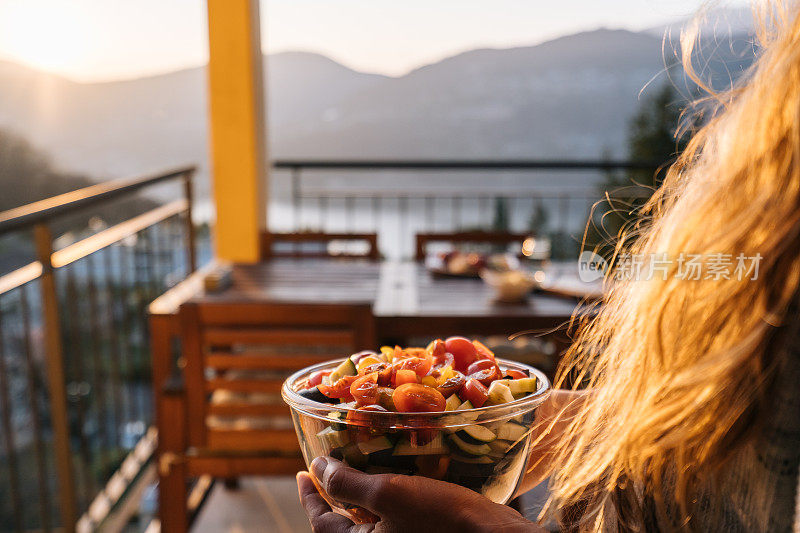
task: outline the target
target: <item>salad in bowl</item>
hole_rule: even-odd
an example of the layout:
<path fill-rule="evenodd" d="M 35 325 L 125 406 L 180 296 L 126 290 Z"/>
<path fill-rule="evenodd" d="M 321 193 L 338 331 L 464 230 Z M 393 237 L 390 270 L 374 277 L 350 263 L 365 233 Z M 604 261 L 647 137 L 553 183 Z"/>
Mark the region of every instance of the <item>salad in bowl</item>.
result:
<path fill-rule="evenodd" d="M 514 494 L 523 476 L 530 448 L 535 410 L 550 394 L 550 385 L 544 374 L 529 366 L 497 358 L 485 345 L 462 337 L 451 337 L 445 340 L 437 339 L 424 348 L 383 347 L 378 351 L 361 352 L 340 360 L 315 365 L 291 375 L 283 385 L 282 394 L 290 408 L 304 458 L 308 466 L 317 456 L 330 456 L 371 475 L 385 473 L 423 476 L 455 483 L 476 491 L 497 503 L 506 503 Z M 334 509 L 358 521 L 369 521 L 368 512 L 343 502 L 337 502 L 322 493 Z"/>

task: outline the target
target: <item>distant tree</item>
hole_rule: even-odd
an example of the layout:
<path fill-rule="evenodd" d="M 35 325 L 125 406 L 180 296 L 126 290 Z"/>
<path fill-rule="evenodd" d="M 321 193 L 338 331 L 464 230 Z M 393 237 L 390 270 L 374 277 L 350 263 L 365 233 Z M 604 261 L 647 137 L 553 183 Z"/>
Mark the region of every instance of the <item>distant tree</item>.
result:
<path fill-rule="evenodd" d="M 26 139 L 9 132 L 0 130 L 0 212 L 91 185 L 96 182 L 86 176 L 57 170 L 46 155 L 32 146 Z M 53 220 L 50 224 L 54 236 L 69 231 L 87 229 L 90 218 L 98 218 L 109 224 L 117 223 L 158 205 L 151 200 L 140 197 L 134 197 L 106 203 L 99 207 L 84 210 L 78 213 Z M 32 260 L 32 247 L 29 236 L 20 232 L 0 237 L 0 274 Z"/>
<path fill-rule="evenodd" d="M 495 199 L 494 210 L 494 214 L 492 228 L 495 231 L 508 231 L 510 227 L 510 223 L 507 203 L 505 199 L 499 197 Z"/>
<path fill-rule="evenodd" d="M 589 222 L 586 237 L 586 249 L 595 249 L 602 255 L 608 255 L 613 249 L 623 229 L 632 227 L 641 218 L 641 208 L 651 195 L 662 183 L 666 168 L 686 146 L 687 139 L 683 136 L 677 136 L 682 108 L 685 103 L 670 83 L 666 83 L 656 92 L 642 101 L 637 112 L 631 120 L 629 126 L 627 159 L 631 161 L 650 162 L 661 165 L 658 170 L 629 170 L 623 173 L 608 171 L 601 185 L 601 194 L 611 196 L 611 202 L 605 199 L 598 203 Z"/>
<path fill-rule="evenodd" d="M 537 199 L 533 205 L 532 211 L 529 219 L 528 228 L 532 234 L 540 236 L 545 234 L 546 227 L 548 220 L 548 213 L 542 204 L 541 199 Z"/>

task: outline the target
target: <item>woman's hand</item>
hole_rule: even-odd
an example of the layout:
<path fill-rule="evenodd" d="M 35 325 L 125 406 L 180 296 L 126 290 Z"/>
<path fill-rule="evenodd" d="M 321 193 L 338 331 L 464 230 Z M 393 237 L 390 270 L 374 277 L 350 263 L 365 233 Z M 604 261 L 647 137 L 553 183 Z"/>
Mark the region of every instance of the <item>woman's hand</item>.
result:
<path fill-rule="evenodd" d="M 300 472 L 297 477 L 300 498 L 315 533 L 411 533 L 420 531 L 466 533 L 503 532 L 539 532 L 544 531 L 509 507 L 495 503 L 464 487 L 419 476 L 409 476 L 389 474 L 369 475 L 348 467 L 335 459 L 319 457 L 312 462 L 311 470 L 327 494 L 334 499 L 363 507 L 380 518 L 375 524 L 355 524 L 349 519 L 332 511 L 328 504 L 318 492 L 308 472 Z"/>

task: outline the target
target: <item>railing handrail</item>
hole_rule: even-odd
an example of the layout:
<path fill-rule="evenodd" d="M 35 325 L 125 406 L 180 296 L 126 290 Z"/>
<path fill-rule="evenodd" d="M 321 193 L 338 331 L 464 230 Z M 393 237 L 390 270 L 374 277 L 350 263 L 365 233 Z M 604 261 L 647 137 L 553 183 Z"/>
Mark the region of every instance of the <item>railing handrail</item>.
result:
<path fill-rule="evenodd" d="M 665 162 L 632 161 L 624 160 L 568 160 L 546 159 L 429 159 L 344 160 L 298 159 L 277 159 L 272 162 L 273 168 L 297 170 L 303 169 L 378 169 L 417 170 L 457 170 L 461 169 L 484 170 L 604 170 L 654 170 L 664 166 Z"/>
<path fill-rule="evenodd" d="M 164 172 L 131 178 L 122 178 L 100 183 L 11 209 L 0 212 L 0 234 L 25 228 L 50 219 L 118 197 L 148 186 L 180 177 L 195 171 L 197 166 L 188 165 Z"/>

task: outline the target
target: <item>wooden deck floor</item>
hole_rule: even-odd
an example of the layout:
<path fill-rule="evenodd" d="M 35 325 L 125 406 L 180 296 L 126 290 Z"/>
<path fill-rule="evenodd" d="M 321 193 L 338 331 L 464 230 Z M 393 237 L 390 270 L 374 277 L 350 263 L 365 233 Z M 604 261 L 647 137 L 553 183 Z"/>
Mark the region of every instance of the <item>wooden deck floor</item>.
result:
<path fill-rule="evenodd" d="M 240 480 L 240 487 L 236 490 L 226 489 L 222 483 L 216 483 L 196 520 L 192 529 L 193 533 L 296 533 L 311 532 L 311 528 L 299 502 L 295 479 L 290 477 L 247 477 Z"/>
<path fill-rule="evenodd" d="M 221 482 L 216 484 L 204 505 L 192 529 L 193 533 L 297 533 L 312 532 L 299 501 L 294 477 L 247 477 L 240 480 L 240 488 L 236 490 L 227 490 Z M 534 519 L 546 498 L 546 489 L 542 485 L 523 496 L 523 506 L 529 518 Z"/>

